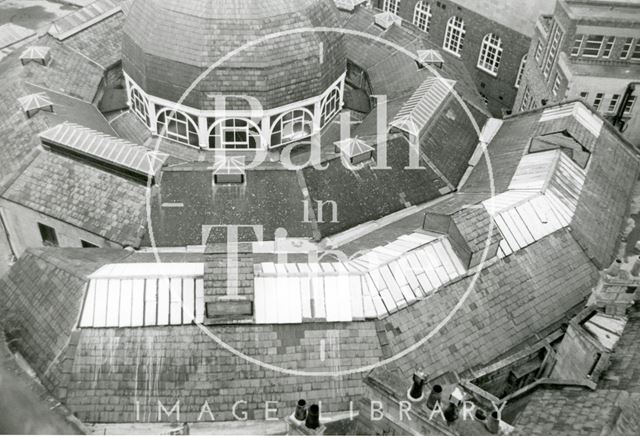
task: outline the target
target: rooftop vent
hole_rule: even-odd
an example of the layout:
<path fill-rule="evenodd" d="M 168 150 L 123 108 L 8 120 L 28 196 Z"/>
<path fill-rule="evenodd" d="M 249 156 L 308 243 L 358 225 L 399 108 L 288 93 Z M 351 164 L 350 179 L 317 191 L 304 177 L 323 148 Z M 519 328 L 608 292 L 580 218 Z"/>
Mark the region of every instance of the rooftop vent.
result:
<path fill-rule="evenodd" d="M 51 59 L 51 48 L 44 46 L 31 46 L 26 49 L 19 58 L 23 66 L 31 62 L 37 63 L 46 66 L 50 63 Z"/>
<path fill-rule="evenodd" d="M 417 53 L 418 58 L 417 62 L 420 69 L 424 68 L 428 65 L 434 65 L 438 67 L 438 68 L 442 68 L 443 64 L 444 64 L 444 60 L 441 54 L 436 50 L 418 50 Z"/>
<path fill-rule="evenodd" d="M 76 124 L 65 122 L 54 127 L 40 134 L 43 145 L 94 161 L 144 178 L 156 177 L 169 155 L 151 151 L 144 147 L 126 141 Z"/>
<path fill-rule="evenodd" d="M 244 156 L 237 156 L 233 157 L 217 157 L 214 166 L 213 178 L 216 185 L 235 184 L 244 184 L 246 179 L 245 164 L 245 160 Z"/>
<path fill-rule="evenodd" d="M 434 77 L 430 77 L 424 81 L 422 85 L 418 88 L 407 102 L 403 106 L 390 125 L 404 132 L 417 136 L 437 111 L 447 97 L 451 92 L 456 82 L 455 81 Z"/>
<path fill-rule="evenodd" d="M 23 110 L 26 114 L 28 118 L 30 118 L 40 111 L 53 112 L 53 104 L 45 92 L 42 93 L 38 93 L 19 98 L 18 100 Z"/>
<path fill-rule="evenodd" d="M 349 160 L 352 165 L 357 165 L 372 159 L 374 154 L 374 148 L 356 137 L 337 142 L 334 143 L 336 153 L 340 153 Z"/>
<path fill-rule="evenodd" d="M 357 6 L 366 2 L 366 0 L 335 0 L 335 3 L 338 9 L 346 11 L 353 12 Z"/>
<path fill-rule="evenodd" d="M 571 116 L 575 118 L 583 127 L 597 138 L 599 137 L 604 124 L 604 121 L 597 116 L 581 102 L 576 102 L 568 105 L 563 105 L 551 108 L 544 111 L 539 121 L 544 122 Z"/>
<path fill-rule="evenodd" d="M 401 27 L 402 23 L 402 18 L 390 12 L 386 11 L 375 15 L 375 24 L 382 28 L 386 30 L 390 28 L 394 23 Z"/>

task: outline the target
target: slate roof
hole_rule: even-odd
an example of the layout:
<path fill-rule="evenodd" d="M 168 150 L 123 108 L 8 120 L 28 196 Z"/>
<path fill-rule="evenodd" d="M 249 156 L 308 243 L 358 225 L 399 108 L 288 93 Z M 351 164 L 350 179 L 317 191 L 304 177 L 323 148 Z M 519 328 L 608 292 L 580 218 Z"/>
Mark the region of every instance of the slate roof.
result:
<path fill-rule="evenodd" d="M 589 110 L 587 115 L 595 118 L 602 124 L 596 137 L 576 116 L 565 116 L 542 122 L 543 114 L 581 103 L 570 102 L 565 104 L 529 112 L 506 118 L 502 126 L 486 149 L 491 161 L 496 193 L 501 193 L 507 190 L 522 158 L 528 151 L 532 140 L 538 136 L 566 132 L 591 153 L 589 165 L 586 169 L 586 176 L 571 225 L 573 235 L 597 265 L 604 268 L 611 262 L 614 249 L 618 242 L 618 235 L 628 208 L 628 199 L 639 170 L 638 163 L 638 151 L 618 134 L 615 129 Z M 490 178 L 486 160 L 483 156 L 473 169 L 461 189 L 462 193 L 490 193 Z"/>
<path fill-rule="evenodd" d="M 246 170 L 246 185 L 213 185 L 213 166 L 208 164 L 183 164 L 164 170 L 159 193 L 153 198 L 151 224 L 157 246 L 169 246 L 202 245 L 203 226 L 236 224 L 241 225 L 264 225 L 265 239 L 273 241 L 275 230 L 281 227 L 286 229 L 291 237 L 313 237 L 313 228 L 311 223 L 304 224 L 303 195 L 296 172 L 283 169 Z M 256 236 L 250 233 L 246 236 L 256 240 Z M 146 238 L 145 243 L 151 242 Z"/>
<path fill-rule="evenodd" d="M 217 61 L 246 43 L 271 34 L 304 28 L 315 28 L 319 26 L 337 27 L 337 10 L 332 0 L 274 0 L 267 3 L 257 0 L 171 0 L 160 2 L 138 1 L 130 5 L 124 30 L 123 51 L 123 68 L 147 93 L 176 102 L 198 76 Z M 264 109 L 282 106 L 321 94 L 345 72 L 346 64 L 340 35 L 328 32 L 318 33 L 304 32 L 270 39 L 240 52 L 206 76 L 185 101 L 186 105 L 202 109 L 213 109 L 214 101 L 206 94 L 232 94 L 250 95 L 260 100 Z M 239 108 L 245 106 L 246 102 L 236 102 Z"/>
<path fill-rule="evenodd" d="M 640 427 L 638 416 L 640 409 L 640 394 L 636 393 L 632 394 L 622 391 L 614 390 L 599 390 L 591 392 L 580 389 L 565 389 L 558 390 L 543 389 L 534 393 L 529 403 L 516 421 L 516 435 L 539 436 L 553 435 L 574 436 L 597 436 L 604 435 L 619 436 L 636 434 Z"/>
<path fill-rule="evenodd" d="M 108 69 L 121 62 L 122 40 L 122 36 L 125 17 L 122 12 L 118 12 L 113 15 L 93 25 L 90 31 L 82 31 L 64 40 L 64 44 L 70 48 L 76 50 L 86 56 L 104 69 Z"/>
<path fill-rule="evenodd" d="M 0 134 L 3 139 L 0 149 L 0 159 L 3 163 L 3 171 L 0 177 L 0 189 L 23 167 L 34 157 L 35 148 L 40 142 L 38 136 L 40 132 L 61 122 L 70 120 L 107 133 L 114 133 L 104 118 L 90 102 L 94 99 L 101 81 L 103 72 L 83 56 L 65 47 L 47 35 L 40 39 L 36 44 L 51 48 L 51 61 L 47 67 L 34 63 L 29 63 L 23 66 L 19 59 L 20 53 L 13 53 L 0 62 L 0 73 L 3 78 L 0 88 Z M 54 113 L 41 112 L 28 119 L 18 103 L 19 98 L 44 91 L 54 105 Z"/>
<path fill-rule="evenodd" d="M 139 246 L 146 220 L 146 186 L 126 179 L 78 161 L 49 152 L 44 152 L 39 155 L 17 178 L 2 195 L 3 198 L 49 216 L 93 233 L 123 246 Z"/>

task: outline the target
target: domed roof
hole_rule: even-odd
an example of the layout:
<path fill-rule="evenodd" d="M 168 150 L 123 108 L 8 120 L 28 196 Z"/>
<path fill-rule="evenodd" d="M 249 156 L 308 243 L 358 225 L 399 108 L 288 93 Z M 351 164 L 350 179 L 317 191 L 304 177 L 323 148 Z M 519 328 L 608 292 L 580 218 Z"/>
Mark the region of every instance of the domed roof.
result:
<path fill-rule="evenodd" d="M 200 75 L 216 62 L 248 42 L 258 40 L 266 36 L 302 28 L 339 27 L 337 10 L 332 0 L 136 0 L 131 6 L 125 24 L 123 46 L 123 67 L 126 73 L 149 94 L 176 102 Z M 305 32 L 279 35 L 260 42 L 256 45 L 235 54 L 204 78 L 184 101 L 185 105 L 205 110 L 214 109 L 214 95 L 245 95 L 257 98 L 265 109 L 282 106 L 319 95 L 335 82 L 347 68 L 341 34 L 327 32 L 317 33 Z M 236 109 L 247 107 L 238 100 L 227 102 L 227 108 Z"/>

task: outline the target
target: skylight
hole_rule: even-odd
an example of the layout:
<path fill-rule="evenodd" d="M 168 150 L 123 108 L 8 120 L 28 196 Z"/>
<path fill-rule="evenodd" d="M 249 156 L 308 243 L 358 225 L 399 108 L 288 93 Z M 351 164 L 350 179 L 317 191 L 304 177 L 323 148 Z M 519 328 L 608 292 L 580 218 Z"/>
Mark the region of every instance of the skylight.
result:
<path fill-rule="evenodd" d="M 145 177 L 151 176 L 155 177 L 168 157 L 168 155 L 151 151 L 146 148 L 100 132 L 71 123 L 65 122 L 54 127 L 40 134 L 43 145 L 80 155 Z"/>
<path fill-rule="evenodd" d="M 334 143 L 336 153 L 341 153 L 346 159 L 347 157 L 352 165 L 357 165 L 373 158 L 374 148 L 369 145 L 365 142 L 358 138 L 350 138 L 345 140 Z"/>
<path fill-rule="evenodd" d="M 243 184 L 246 178 L 245 167 L 245 160 L 244 156 L 236 156 L 234 157 L 217 157 L 213 167 L 214 173 L 213 171 L 214 182 L 216 185 L 221 184 Z"/>
<path fill-rule="evenodd" d="M 451 80 L 435 77 L 431 77 L 426 79 L 403 106 L 390 125 L 400 130 L 415 136 L 419 135 L 421 131 L 438 110 L 438 109 L 451 92 L 456 82 Z"/>
<path fill-rule="evenodd" d="M 80 323 L 80 328 L 107 328 L 175 325 L 187 325 L 194 322 L 202 323 L 204 319 L 204 263 L 140 264 L 121 264 L 107 265 L 90 275 Z"/>
<path fill-rule="evenodd" d="M 375 24 L 386 30 L 390 28 L 394 23 L 401 27 L 402 20 L 399 16 L 387 11 L 380 13 L 375 15 Z"/>
<path fill-rule="evenodd" d="M 49 98 L 46 93 L 42 92 L 43 93 L 38 93 L 19 98 L 18 100 L 23 110 L 26 114 L 29 119 L 38 112 L 42 110 L 50 112 L 53 112 L 53 103 Z"/>
<path fill-rule="evenodd" d="M 51 59 L 51 48 L 44 46 L 30 46 L 21 54 L 20 59 L 23 66 L 31 62 L 38 63 L 44 66 L 48 65 Z"/>
<path fill-rule="evenodd" d="M 418 64 L 422 69 L 428 65 L 434 65 L 440 68 L 444 65 L 444 60 L 441 54 L 436 50 L 418 50 L 417 52 L 418 60 Z"/>

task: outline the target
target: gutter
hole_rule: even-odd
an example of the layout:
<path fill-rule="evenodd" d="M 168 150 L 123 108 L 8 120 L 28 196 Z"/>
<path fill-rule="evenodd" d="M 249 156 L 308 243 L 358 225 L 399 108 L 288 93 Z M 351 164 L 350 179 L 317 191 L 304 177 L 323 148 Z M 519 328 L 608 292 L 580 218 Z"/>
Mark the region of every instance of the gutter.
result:
<path fill-rule="evenodd" d="M 6 224 L 6 220 L 4 216 L 4 212 L 2 208 L 0 208 L 0 226 L 3 230 L 7 241 L 11 256 L 11 258 L 8 263 L 11 266 L 17 259 L 16 252 L 14 247 L 11 241 L 11 238 Z"/>

